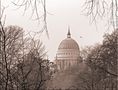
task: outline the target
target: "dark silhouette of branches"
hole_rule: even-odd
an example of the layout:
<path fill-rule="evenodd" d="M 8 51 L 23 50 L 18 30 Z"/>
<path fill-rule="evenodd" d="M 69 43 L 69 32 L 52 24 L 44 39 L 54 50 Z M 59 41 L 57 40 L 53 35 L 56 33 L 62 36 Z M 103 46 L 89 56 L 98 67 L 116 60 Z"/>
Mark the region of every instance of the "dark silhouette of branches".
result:
<path fill-rule="evenodd" d="M 50 73 L 49 61 L 44 59 L 46 54 L 45 49 L 45 48 L 42 43 L 38 38 L 37 41 L 34 37 L 28 36 L 25 35 L 23 30 L 24 29 L 17 26 L 10 26 L 6 27 L 4 26 L 5 22 L 5 20 L 2 21 L 4 15 L 3 15 L 5 8 L 1 9 L 2 7 L 0 6 L 0 47 L 0 90 L 30 90 L 38 90 L 42 88 L 45 88 L 45 82 L 49 79 L 50 79 L 51 74 Z M 35 20 L 39 20 L 37 21 L 43 20 L 44 24 L 44 26 L 40 32 L 44 32 L 42 31 L 46 30 L 48 36 L 46 17 L 46 1 L 44 0 L 15 0 L 17 1 L 12 3 L 16 5 L 20 8 L 23 7 L 24 7 L 24 14 L 25 14 L 27 10 L 32 10 L 32 13 L 31 18 L 35 17 Z M 41 12 L 39 11 L 42 10 Z M 42 13 L 43 11 L 43 15 Z"/>
<path fill-rule="evenodd" d="M 117 44 L 118 38 L 118 31 L 116 30 L 115 30 L 110 34 L 108 34 L 108 33 L 104 35 L 104 39 L 102 44 L 98 44 L 93 47 L 89 47 L 85 48 L 86 49 L 82 51 L 82 55 L 85 56 L 85 63 L 88 68 L 85 70 L 77 74 L 79 75 L 75 78 L 75 79 L 78 84 L 77 88 L 79 88 L 79 90 L 107 90 L 107 89 L 112 90 L 114 90 L 112 89 L 117 90 L 117 85 L 118 71 L 117 73 L 118 65 L 117 67 L 118 63 L 118 57 L 117 53 L 118 54 L 117 50 L 118 42 Z"/>
<path fill-rule="evenodd" d="M 0 89 L 10 90 L 8 89 L 17 90 L 21 89 L 24 90 L 30 90 L 28 89 L 34 90 L 38 90 L 41 88 L 45 88 L 45 82 L 50 79 L 51 73 L 50 75 L 49 63 L 50 63 L 49 61 L 44 59 L 46 54 L 45 49 L 45 48 L 40 40 L 38 39 L 35 40 L 35 38 L 25 37 L 24 34 L 23 29 L 17 26 L 10 26 L 3 28 L 5 27 L 1 26 L 3 27 L 1 31 L 1 43 L 0 62 L 0 83 L 1 81 Z"/>
<path fill-rule="evenodd" d="M 104 19 L 103 18 L 109 19 L 108 20 L 108 27 L 112 25 L 114 28 L 115 29 L 117 29 L 118 27 L 118 1 L 116 0 L 86 0 L 84 4 L 84 10 L 87 16 L 90 16 L 92 22 L 95 21 L 96 22 L 98 18 Z"/>
<path fill-rule="evenodd" d="M 47 27 L 47 15 L 46 4 L 46 0 L 16 0 L 13 2 L 12 3 L 19 8 L 24 8 L 24 13 L 22 14 L 25 14 L 28 10 L 31 11 L 31 17 L 30 18 L 34 20 L 37 20 L 40 25 L 40 22 L 44 22 L 42 23 L 44 24 L 41 30 L 40 32 L 39 30 L 39 33 L 44 31 L 45 30 L 48 37 L 49 37 Z"/>
<path fill-rule="evenodd" d="M 19 49 L 21 49 L 17 46 L 21 43 L 18 43 L 18 41 L 21 36 L 19 36 L 23 33 L 19 33 L 21 29 L 19 28 L 16 29 L 13 27 L 4 28 L 1 23 L 1 38 L 0 36 L 1 40 L 1 44 L 0 42 L 1 46 L 1 48 L 0 57 L 1 55 L 0 60 L 1 64 L 1 68 L 0 72 L 3 72 L 4 80 L 4 82 L 2 82 L 3 87 L 6 87 L 3 89 L 8 90 L 9 81 L 10 77 L 10 70 L 13 65 L 14 65 L 16 58 L 15 56 L 18 55 Z"/>

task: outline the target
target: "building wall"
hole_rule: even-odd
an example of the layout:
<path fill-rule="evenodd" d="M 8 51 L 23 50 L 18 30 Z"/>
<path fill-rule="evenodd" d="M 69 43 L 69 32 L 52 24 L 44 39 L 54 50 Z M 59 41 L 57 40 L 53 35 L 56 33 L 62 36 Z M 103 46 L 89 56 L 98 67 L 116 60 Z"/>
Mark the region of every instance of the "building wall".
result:
<path fill-rule="evenodd" d="M 77 60 L 73 59 L 70 59 L 66 60 L 62 59 L 60 60 L 56 60 L 57 69 L 60 70 L 65 70 L 72 67 L 73 66 L 77 65 L 79 62 L 79 60 L 75 59 Z"/>

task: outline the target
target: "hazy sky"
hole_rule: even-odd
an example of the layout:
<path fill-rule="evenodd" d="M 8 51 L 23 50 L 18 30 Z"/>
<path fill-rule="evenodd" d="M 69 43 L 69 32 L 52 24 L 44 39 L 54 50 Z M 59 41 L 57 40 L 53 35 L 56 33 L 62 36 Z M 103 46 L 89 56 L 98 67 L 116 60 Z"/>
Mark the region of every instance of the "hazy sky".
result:
<path fill-rule="evenodd" d="M 96 28 L 94 24 L 90 24 L 89 22 L 89 18 L 83 15 L 82 11 L 83 9 L 83 5 L 85 0 L 46 0 L 47 8 L 47 12 L 50 14 L 47 14 L 47 22 L 50 39 L 49 40 L 46 36 L 46 33 L 44 32 L 41 37 L 42 40 L 46 46 L 46 50 L 48 51 L 49 59 L 53 60 L 56 54 L 56 52 L 61 41 L 66 38 L 68 27 L 69 26 L 70 26 L 71 34 L 72 34 L 72 38 L 76 40 L 78 43 L 80 47 L 80 48 L 89 45 L 93 45 L 96 43 L 100 43 L 102 40 L 103 35 L 106 31 L 107 25 L 106 27 L 104 23 L 103 25 L 103 22 L 98 23 L 97 28 Z M 37 22 L 30 19 L 30 12 L 26 13 L 24 17 L 22 14 L 23 13 L 22 9 L 17 9 L 19 10 L 14 9 L 17 8 L 11 4 L 10 0 L 2 0 L 5 2 L 3 2 L 5 6 L 10 6 L 6 9 L 5 13 L 7 18 L 6 19 L 6 25 L 17 25 L 24 28 L 24 30 L 29 31 L 39 31 L 40 26 L 38 26 Z M 81 36 L 82 38 L 79 37 Z"/>

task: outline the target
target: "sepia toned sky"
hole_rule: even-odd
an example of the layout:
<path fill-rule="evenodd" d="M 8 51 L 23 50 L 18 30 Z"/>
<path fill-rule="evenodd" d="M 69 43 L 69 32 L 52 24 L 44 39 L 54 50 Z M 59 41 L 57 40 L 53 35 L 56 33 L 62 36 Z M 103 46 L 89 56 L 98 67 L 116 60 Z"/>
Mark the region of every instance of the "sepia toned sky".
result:
<path fill-rule="evenodd" d="M 72 33 L 72 38 L 76 40 L 80 47 L 80 49 L 88 45 L 93 45 L 96 43 L 101 43 L 104 33 L 110 31 L 107 31 L 107 26 L 108 25 L 104 24 L 104 21 L 98 22 L 96 27 L 94 23 L 92 24 L 88 21 L 90 21 L 90 18 L 84 15 L 84 12 L 82 12 L 84 3 L 85 0 L 46 0 L 47 16 L 47 24 L 49 35 L 50 38 L 48 39 L 45 32 L 44 31 L 41 37 L 39 37 L 43 42 L 45 45 L 48 52 L 48 56 L 50 60 L 54 60 L 54 58 L 56 54 L 56 52 L 61 41 L 66 38 L 67 34 L 68 26 L 70 27 L 71 35 Z M 20 9 L 16 9 L 16 6 L 15 6 L 10 2 L 15 0 L 3 0 L 3 2 L 2 3 L 7 7 L 5 11 L 6 19 L 6 25 L 17 25 L 24 28 L 24 30 L 28 32 L 31 31 L 39 31 L 41 27 L 37 22 L 37 21 L 30 19 L 30 15 L 31 13 L 29 10 L 24 16 L 22 8 Z"/>

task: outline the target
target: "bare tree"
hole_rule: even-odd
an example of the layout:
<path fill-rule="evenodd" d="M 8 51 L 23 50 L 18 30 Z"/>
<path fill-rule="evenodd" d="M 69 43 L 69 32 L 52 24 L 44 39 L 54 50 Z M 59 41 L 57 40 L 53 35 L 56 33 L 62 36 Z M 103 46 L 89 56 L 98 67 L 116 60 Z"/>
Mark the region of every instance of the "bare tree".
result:
<path fill-rule="evenodd" d="M 22 34 L 22 28 L 20 28 L 16 26 L 12 26 L 5 28 L 4 29 L 2 25 L 1 27 L 2 27 L 0 31 L 1 31 L 0 36 L 1 40 L 0 44 L 1 42 L 1 48 L 0 57 L 1 55 L 0 60 L 0 65 L 1 63 L 0 68 L 1 66 L 0 74 L 1 72 L 2 87 L 6 88 L 4 89 L 7 90 L 8 88 L 8 86 L 10 82 L 10 70 L 13 65 L 14 65 L 17 60 L 16 61 L 16 56 L 18 55 L 21 45 L 21 43 L 19 41 L 22 36 L 23 32 Z"/>
<path fill-rule="evenodd" d="M 9 89 L 16 90 L 22 90 L 20 89 L 27 90 L 27 89 L 34 90 L 39 90 L 40 88 L 44 88 L 45 81 L 49 79 L 50 78 L 49 67 L 49 63 L 51 63 L 47 60 L 44 60 L 44 57 L 46 53 L 43 53 L 44 49 L 44 47 L 42 47 L 42 42 L 41 44 L 40 40 L 34 40 L 34 38 L 23 38 L 25 37 L 24 34 L 23 29 L 17 26 L 10 26 L 5 28 L 4 26 L 4 22 L 2 22 L 4 9 L 2 10 L 0 10 L 1 14 L 0 12 L 0 89 L 9 90 Z M 24 12 L 25 12 L 30 8 L 32 9 L 32 13 L 31 17 L 33 17 L 34 16 L 36 20 L 40 21 L 42 18 L 44 22 L 44 26 L 40 32 L 44 31 L 45 29 L 47 33 L 46 11 L 46 4 L 45 0 L 44 1 L 44 2 L 41 0 L 23 0 L 23 1 L 20 5 L 20 0 L 16 0 L 19 2 L 12 2 L 16 5 L 20 7 L 25 7 Z M 41 16 L 38 11 L 40 11 L 39 8 L 39 4 L 41 4 L 43 8 L 43 13 Z M 0 4 L 0 8 L 2 8 L 1 6 Z M 25 1 L 25 5 L 24 3 Z M 3 21 L 5 21 L 4 19 Z"/>
<path fill-rule="evenodd" d="M 80 84 L 80 85 L 84 83 L 85 83 L 87 89 L 88 88 L 92 88 L 89 90 L 105 90 L 103 89 L 107 90 L 108 89 L 113 90 L 117 90 L 117 76 L 118 78 L 117 69 L 117 42 L 118 38 L 117 40 L 118 33 L 116 29 L 112 34 L 106 34 L 104 37 L 103 44 L 96 47 L 91 50 L 91 53 L 88 54 L 87 59 L 87 65 L 89 66 L 89 70 L 87 72 L 85 71 L 80 74 L 78 78 L 80 78 L 78 79 L 83 81 Z M 85 87 L 84 88 L 85 90 Z"/>
<path fill-rule="evenodd" d="M 28 53 L 24 55 L 22 60 L 21 62 L 17 64 L 17 69 L 13 76 L 14 76 L 14 81 L 16 82 L 15 86 L 17 86 L 18 90 L 20 89 L 25 90 L 38 90 L 42 88 L 44 89 L 45 87 L 45 82 L 50 79 L 49 64 L 50 62 L 47 60 L 43 59 L 46 53 L 43 51 L 45 50 L 44 47 L 40 41 L 31 40 L 30 44 L 28 49 L 30 49 Z"/>
<path fill-rule="evenodd" d="M 24 34 L 23 29 L 17 26 L 8 26 L 10 27 L 2 28 L 1 33 L 1 41 L 0 64 L 0 83 L 1 81 L 0 89 L 10 90 L 8 89 L 17 90 L 38 90 L 42 88 L 45 88 L 45 82 L 49 79 L 50 79 L 51 74 L 50 73 L 49 64 L 50 64 L 49 60 L 44 59 L 46 54 L 45 49 L 45 48 L 40 40 L 36 40 L 33 38 L 25 38 Z"/>
<path fill-rule="evenodd" d="M 87 57 L 85 59 L 85 63 L 88 68 L 87 69 L 80 72 L 75 79 L 75 82 L 77 82 L 77 86 L 76 87 L 80 90 L 117 90 L 117 81 L 118 75 L 117 71 L 118 69 L 118 65 L 117 67 L 118 63 L 117 54 L 118 54 L 117 50 L 118 42 L 117 44 L 118 36 L 118 31 L 116 30 L 111 33 L 113 34 L 106 34 L 104 35 L 104 39 L 102 44 L 98 44 L 93 47 L 90 47 L 93 49 L 87 48 L 87 49 L 85 48 L 83 53 L 82 51 L 83 56 Z"/>
<path fill-rule="evenodd" d="M 98 18 L 102 19 L 105 18 L 103 19 L 108 20 L 108 27 L 112 25 L 114 28 L 115 29 L 117 29 L 118 27 L 118 1 L 116 0 L 86 0 L 84 5 L 85 9 L 84 9 L 87 16 L 90 16 L 92 22 L 95 21 L 96 22 Z"/>
<path fill-rule="evenodd" d="M 47 13 L 46 4 L 46 0 L 16 0 L 12 2 L 13 4 L 19 8 L 24 8 L 24 13 L 22 14 L 25 14 L 28 10 L 31 11 L 31 17 L 30 18 L 34 20 L 37 20 L 39 25 L 41 24 L 39 23 L 43 23 L 43 27 L 42 28 L 38 33 L 40 33 L 44 31 L 45 30 L 48 37 L 50 36 L 48 36 L 47 23 Z"/>

